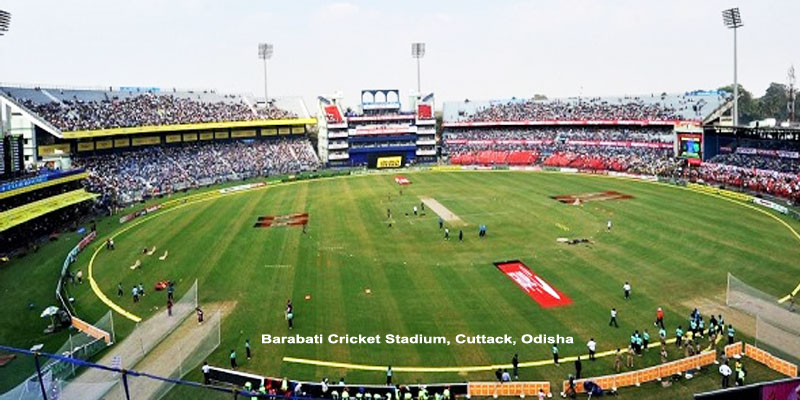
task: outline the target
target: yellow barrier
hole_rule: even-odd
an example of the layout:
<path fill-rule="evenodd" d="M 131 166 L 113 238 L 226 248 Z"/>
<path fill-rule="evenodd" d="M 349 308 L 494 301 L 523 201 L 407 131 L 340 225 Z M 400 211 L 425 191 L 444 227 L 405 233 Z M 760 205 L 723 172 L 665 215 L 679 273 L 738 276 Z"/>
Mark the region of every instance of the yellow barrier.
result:
<path fill-rule="evenodd" d="M 12 197 L 21 194 L 56 185 L 76 180 L 84 179 L 88 177 L 88 172 L 84 172 L 82 173 L 68 176 L 44 182 L 32 185 L 27 186 L 17 189 L 5 192 L 0 193 L 0 199 Z"/>
<path fill-rule="evenodd" d="M 97 197 L 99 195 L 88 193 L 83 189 L 79 189 L 55 196 L 40 200 L 0 213 L 0 232 L 4 231 L 51 212 Z"/>
<path fill-rule="evenodd" d="M 537 381 L 521 382 L 516 381 L 514 382 L 469 382 L 467 388 L 468 397 L 479 396 L 505 397 L 518 396 L 534 396 L 538 394 L 540 389 L 546 394 L 550 394 L 550 382 L 541 382 Z"/>
<path fill-rule="evenodd" d="M 575 381 L 575 388 L 577 393 L 584 393 L 583 383 L 590 380 L 605 389 L 615 389 L 623 387 L 639 385 L 641 383 L 647 382 L 668 377 L 708 365 L 713 364 L 716 359 L 716 351 L 710 351 L 693 356 L 647 368 L 618 374 L 587 378 Z M 565 392 L 569 389 L 569 381 L 563 381 L 562 391 Z"/>
<path fill-rule="evenodd" d="M 798 367 L 794 364 L 777 357 L 766 351 L 758 348 L 749 344 L 745 344 L 744 354 L 749 357 L 773 370 L 790 377 L 798 377 Z"/>

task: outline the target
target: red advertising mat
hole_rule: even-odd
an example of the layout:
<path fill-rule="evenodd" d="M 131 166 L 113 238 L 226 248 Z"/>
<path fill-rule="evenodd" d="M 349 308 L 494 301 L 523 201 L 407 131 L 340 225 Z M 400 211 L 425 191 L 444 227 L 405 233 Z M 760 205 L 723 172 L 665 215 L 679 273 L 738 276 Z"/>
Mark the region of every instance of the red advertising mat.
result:
<path fill-rule="evenodd" d="M 525 264 L 518 260 L 499 262 L 494 263 L 496 267 L 514 282 L 543 308 L 557 307 L 571 304 L 572 300 L 561 292 L 549 284 L 542 278 L 534 272 L 529 269 Z"/>
<path fill-rule="evenodd" d="M 394 179 L 397 184 L 402 185 L 407 185 L 411 184 L 411 181 L 407 178 L 405 176 L 399 175 L 394 178 Z"/>
<path fill-rule="evenodd" d="M 281 216 L 262 216 L 258 217 L 258 221 L 254 224 L 254 228 L 263 228 L 287 226 L 298 226 L 307 225 L 309 218 L 309 213 L 295 213 Z"/>

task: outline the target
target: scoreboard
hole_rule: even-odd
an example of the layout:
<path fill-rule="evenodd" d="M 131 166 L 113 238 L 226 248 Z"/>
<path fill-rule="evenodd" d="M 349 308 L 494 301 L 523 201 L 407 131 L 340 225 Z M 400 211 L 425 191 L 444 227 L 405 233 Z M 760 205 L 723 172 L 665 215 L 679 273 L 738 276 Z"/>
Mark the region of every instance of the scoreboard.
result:
<path fill-rule="evenodd" d="M 24 172 L 23 145 L 23 140 L 21 135 L 10 135 L 0 139 L 0 161 L 0 177 L 10 177 L 22 172 Z"/>
<path fill-rule="evenodd" d="M 687 159 L 690 164 L 699 164 L 702 159 L 703 139 L 702 134 L 686 133 L 680 133 L 677 135 L 678 143 L 678 157 Z"/>
<path fill-rule="evenodd" d="M 0 178 L 4 177 L 6 173 L 6 161 L 5 140 L 0 135 Z"/>

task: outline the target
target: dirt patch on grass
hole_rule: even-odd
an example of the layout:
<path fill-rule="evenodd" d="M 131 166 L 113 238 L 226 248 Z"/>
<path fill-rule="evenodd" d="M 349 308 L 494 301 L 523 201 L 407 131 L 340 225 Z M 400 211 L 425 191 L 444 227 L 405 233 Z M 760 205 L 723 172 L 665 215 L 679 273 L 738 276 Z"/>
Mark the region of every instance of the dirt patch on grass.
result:
<path fill-rule="evenodd" d="M 420 199 L 426 206 L 440 217 L 446 222 L 452 225 L 457 226 L 466 226 L 467 224 L 457 215 L 448 209 L 443 205 L 433 198 L 429 197 L 420 197 Z"/>
<path fill-rule="evenodd" d="M 751 337 L 755 337 L 756 331 L 756 322 L 755 318 L 743 312 L 730 307 L 725 304 L 725 293 L 721 292 L 711 297 L 696 298 L 683 301 L 681 304 L 691 309 L 696 307 L 701 313 L 706 321 L 712 314 L 717 316 L 722 314 L 726 324 L 732 324 L 737 331 Z"/>

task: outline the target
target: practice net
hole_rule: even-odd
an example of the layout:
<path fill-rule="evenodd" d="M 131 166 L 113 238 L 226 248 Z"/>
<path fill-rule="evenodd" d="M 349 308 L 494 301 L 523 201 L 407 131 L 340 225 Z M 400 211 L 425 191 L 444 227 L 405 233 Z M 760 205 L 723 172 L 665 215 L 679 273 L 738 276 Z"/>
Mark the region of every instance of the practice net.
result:
<path fill-rule="evenodd" d="M 800 315 L 796 310 L 792 310 L 790 303 L 784 304 L 778 304 L 777 298 L 751 286 L 736 278 L 732 274 L 728 274 L 728 280 L 726 298 L 726 305 L 746 313 L 756 318 L 756 346 L 765 347 L 794 359 L 794 361 L 800 360 Z"/>

